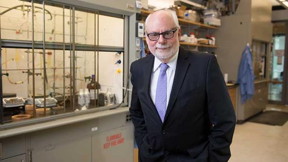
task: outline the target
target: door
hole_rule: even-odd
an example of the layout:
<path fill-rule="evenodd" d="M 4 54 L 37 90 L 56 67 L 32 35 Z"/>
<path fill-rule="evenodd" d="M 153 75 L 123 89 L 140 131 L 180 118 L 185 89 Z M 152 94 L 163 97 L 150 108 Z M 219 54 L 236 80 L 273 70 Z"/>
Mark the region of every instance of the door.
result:
<path fill-rule="evenodd" d="M 272 58 L 271 62 L 272 66 L 269 85 L 269 91 L 268 98 L 270 103 L 279 104 L 285 104 L 287 101 L 287 94 L 285 93 L 287 84 L 287 82 L 285 82 L 286 78 L 284 78 L 284 74 L 287 73 L 287 68 L 283 68 L 285 67 L 285 63 L 287 59 L 285 55 L 287 55 L 285 51 L 286 39 L 286 35 L 282 34 L 280 35 L 275 35 L 273 38 L 273 43 Z"/>

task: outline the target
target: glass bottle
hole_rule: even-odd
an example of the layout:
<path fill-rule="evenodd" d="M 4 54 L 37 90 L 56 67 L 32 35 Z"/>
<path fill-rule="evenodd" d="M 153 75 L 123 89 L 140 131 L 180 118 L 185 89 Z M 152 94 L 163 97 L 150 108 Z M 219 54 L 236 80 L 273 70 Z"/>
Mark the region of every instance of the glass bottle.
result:
<path fill-rule="evenodd" d="M 101 88 L 99 83 L 97 82 L 96 81 L 95 75 L 92 75 L 92 79 L 91 79 L 90 83 L 87 84 L 87 89 L 89 90 L 90 96 L 90 101 L 92 102 L 89 102 L 93 105 L 96 105 L 97 103 L 98 96 L 97 95 L 97 89 L 100 89 Z"/>

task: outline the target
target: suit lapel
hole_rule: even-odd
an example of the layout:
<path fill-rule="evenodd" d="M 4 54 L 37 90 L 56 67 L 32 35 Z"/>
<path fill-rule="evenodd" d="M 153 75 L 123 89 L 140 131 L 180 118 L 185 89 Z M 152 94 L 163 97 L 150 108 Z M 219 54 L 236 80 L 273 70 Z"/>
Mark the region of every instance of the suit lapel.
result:
<path fill-rule="evenodd" d="M 167 117 L 171 111 L 175 102 L 180 89 L 186 75 L 189 65 L 190 65 L 188 61 L 187 60 L 187 52 L 183 50 L 180 48 L 177 62 L 176 71 L 175 73 L 174 80 L 172 88 L 168 105 L 167 110 L 165 116 L 166 119 Z"/>
<path fill-rule="evenodd" d="M 147 102 L 149 106 L 149 108 L 152 108 L 155 113 L 158 114 L 158 113 L 154 104 L 151 98 L 150 93 L 151 79 L 151 75 L 153 71 L 154 61 L 154 56 L 150 55 L 152 56 L 146 56 L 149 57 L 146 61 L 145 65 L 144 66 L 148 68 L 143 68 L 143 72 L 142 74 L 148 77 L 143 77 L 144 81 L 143 80 L 144 85 L 143 85 L 145 89 L 145 97 Z"/>

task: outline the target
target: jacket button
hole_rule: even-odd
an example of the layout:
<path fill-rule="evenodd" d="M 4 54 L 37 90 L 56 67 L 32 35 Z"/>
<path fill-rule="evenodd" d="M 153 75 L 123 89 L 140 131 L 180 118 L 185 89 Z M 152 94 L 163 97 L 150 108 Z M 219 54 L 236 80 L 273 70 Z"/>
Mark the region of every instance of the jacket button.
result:
<path fill-rule="evenodd" d="M 166 131 L 164 130 L 162 130 L 162 134 L 165 135 L 166 133 Z"/>

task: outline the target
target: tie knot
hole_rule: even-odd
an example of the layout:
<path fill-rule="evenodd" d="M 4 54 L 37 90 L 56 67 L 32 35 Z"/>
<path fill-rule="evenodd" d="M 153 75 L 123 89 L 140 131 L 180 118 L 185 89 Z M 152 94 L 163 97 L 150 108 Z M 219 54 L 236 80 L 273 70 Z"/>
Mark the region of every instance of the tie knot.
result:
<path fill-rule="evenodd" d="M 161 73 L 162 72 L 166 72 L 166 70 L 170 67 L 165 63 L 161 63 L 160 68 Z"/>

